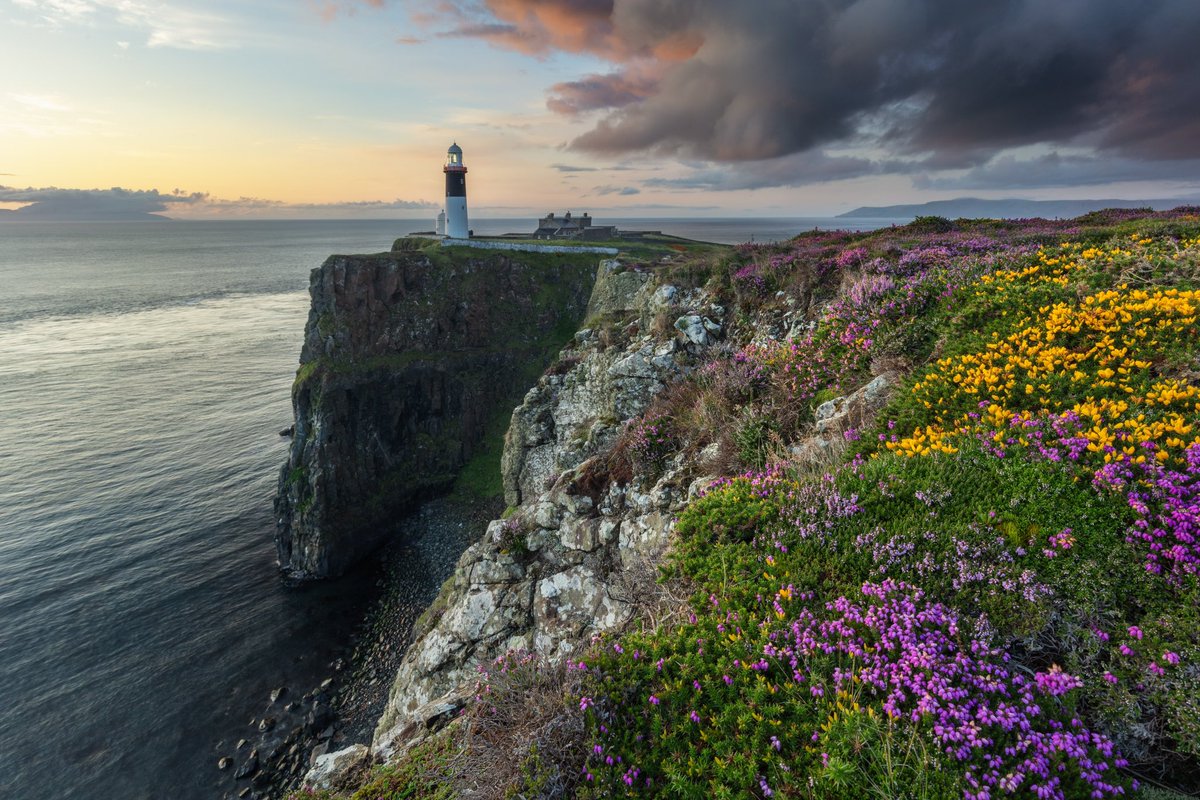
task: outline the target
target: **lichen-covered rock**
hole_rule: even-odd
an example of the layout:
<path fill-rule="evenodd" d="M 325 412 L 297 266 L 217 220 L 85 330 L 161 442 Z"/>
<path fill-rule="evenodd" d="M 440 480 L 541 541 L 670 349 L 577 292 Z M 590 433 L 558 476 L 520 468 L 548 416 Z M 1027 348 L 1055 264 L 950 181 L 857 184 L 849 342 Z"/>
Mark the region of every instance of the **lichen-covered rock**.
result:
<path fill-rule="evenodd" d="M 401 664 L 373 745 L 378 755 L 389 757 L 405 746 L 408 738 L 423 730 L 419 718 L 428 704 L 445 695 L 464 691 L 477 677 L 479 667 L 510 650 L 531 649 L 553 657 L 570 653 L 597 633 L 618 629 L 630 619 L 635 606 L 618 588 L 622 573 L 644 563 L 654 563 L 665 549 L 675 517 L 687 497 L 678 471 L 665 474 L 648 492 L 631 492 L 614 485 L 594 507 L 589 498 L 564 493 L 567 478 L 528 504 L 530 530 L 524 535 L 538 546 L 519 552 L 504 552 L 499 535 L 502 521 L 493 522 L 488 534 L 464 554 L 439 600 L 439 614 L 427 619 Z M 554 530 L 537 527 L 537 517 L 557 523 Z"/>
<path fill-rule="evenodd" d="M 430 702 L 474 684 L 480 666 L 512 649 L 533 649 L 552 658 L 570 653 L 598 633 L 619 629 L 633 616 L 636 599 L 624 590 L 626 574 L 649 574 L 644 566 L 657 561 L 667 544 L 675 515 L 687 500 L 688 486 L 684 471 L 676 464 L 644 490 L 610 482 L 592 496 L 578 488 L 578 480 L 606 453 L 627 420 L 643 412 L 658 392 L 691 369 L 702 346 L 681 335 L 637 333 L 614 344 L 610 335 L 591 328 L 561 355 L 559 364 L 540 379 L 513 413 L 501 464 L 506 495 L 515 512 L 508 520 L 492 522 L 482 539 L 465 553 L 439 598 L 437 612 L 426 617 L 397 674 L 384 717 L 377 728 L 374 750 L 384 756 L 398 752 L 422 728 L 419 717 Z M 591 309 L 608 316 L 607 325 L 620 327 L 680 302 L 696 302 L 696 296 L 654 285 L 644 274 L 602 270 Z"/>
<path fill-rule="evenodd" d="M 840 456 L 847 444 L 846 435 L 853 435 L 857 429 L 869 423 L 886 403 L 898 385 L 900 378 L 898 373 L 889 372 L 875 376 L 872 380 L 849 395 L 821 403 L 814 412 L 813 435 L 791 447 L 791 455 L 796 461 L 817 464 L 828 463 Z"/>
<path fill-rule="evenodd" d="M 721 326 L 709 318 L 694 314 L 680 316 L 674 323 L 675 329 L 681 331 L 688 340 L 696 345 L 705 346 L 713 342 L 721 332 Z"/>
<path fill-rule="evenodd" d="M 342 750 L 318 756 L 313 766 L 305 775 L 302 786 L 306 791 L 333 791 L 347 788 L 353 785 L 364 776 L 372 761 L 369 749 L 361 744 L 354 744 Z"/>
<path fill-rule="evenodd" d="M 685 369 L 677 356 L 683 352 L 674 340 L 661 344 L 645 336 L 626 349 L 585 347 L 578 363 L 564 375 L 549 375 L 540 380 L 513 412 L 501 463 L 506 502 L 513 507 L 537 496 L 564 471 L 575 468 L 593 454 L 611 443 L 619 433 L 621 424 L 645 410 L 652 398 Z"/>

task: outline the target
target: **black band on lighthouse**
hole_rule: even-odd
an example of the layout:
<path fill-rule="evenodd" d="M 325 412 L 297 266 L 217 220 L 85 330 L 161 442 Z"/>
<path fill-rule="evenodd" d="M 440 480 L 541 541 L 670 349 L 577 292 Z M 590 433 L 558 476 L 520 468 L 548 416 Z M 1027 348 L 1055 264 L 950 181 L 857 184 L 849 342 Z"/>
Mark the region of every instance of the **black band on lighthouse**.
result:
<path fill-rule="evenodd" d="M 446 197 L 466 197 L 465 180 L 465 172 L 446 172 Z"/>

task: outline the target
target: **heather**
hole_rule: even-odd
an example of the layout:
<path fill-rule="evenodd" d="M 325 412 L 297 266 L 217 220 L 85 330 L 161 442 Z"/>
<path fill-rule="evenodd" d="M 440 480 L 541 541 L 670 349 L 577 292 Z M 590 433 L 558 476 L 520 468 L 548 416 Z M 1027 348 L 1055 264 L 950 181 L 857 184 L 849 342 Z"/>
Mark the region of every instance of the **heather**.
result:
<path fill-rule="evenodd" d="M 720 449 L 730 473 L 682 513 L 664 579 L 695 589 L 686 617 L 602 643 L 581 664 L 593 682 L 581 700 L 592 731 L 584 784 L 595 796 L 740 797 L 1114 797 L 1138 792 L 1142 783 L 1194 789 L 1200 734 L 1198 478 L 1195 281 L 1200 254 L 1193 215 L 1117 216 L 1106 231 L 1076 225 L 1055 235 L 1042 224 L 980 232 L 924 223 L 929 232 L 899 231 L 850 240 L 831 234 L 802 237 L 785 249 L 745 248 L 728 284 L 742 306 L 805 303 L 812 312 L 784 338 L 751 336 L 697 373 L 692 391 L 674 391 L 652 412 L 656 423 L 671 422 L 679 449 Z M 882 414 L 839 432 L 844 454 L 818 471 L 794 458 L 818 406 L 886 370 L 908 375 Z M 713 405 L 738 422 L 725 437 L 695 423 Z M 770 433 L 746 447 L 752 425 Z"/>
<path fill-rule="evenodd" d="M 476 697 L 447 737 L 456 749 L 453 783 L 487 770 L 497 796 L 721 798 L 1045 798 L 1176 797 L 1200 791 L 1200 573 L 1200 216 L 1194 208 L 1171 212 L 1105 211 L 1066 221 L 919 219 L 909 226 L 870 233 L 814 232 L 777 245 L 743 246 L 719 263 L 663 268 L 662 281 L 694 282 L 732 310 L 723 343 L 703 351 L 690 374 L 661 393 L 645 414 L 629 422 L 613 447 L 574 473 L 574 491 L 596 499 L 614 485 L 648 488 L 661 478 L 694 495 L 678 515 L 649 611 L 622 632 L 605 634 L 563 658 L 517 652 L 485 668 Z M 874 406 L 860 399 L 875 384 L 889 388 Z"/>

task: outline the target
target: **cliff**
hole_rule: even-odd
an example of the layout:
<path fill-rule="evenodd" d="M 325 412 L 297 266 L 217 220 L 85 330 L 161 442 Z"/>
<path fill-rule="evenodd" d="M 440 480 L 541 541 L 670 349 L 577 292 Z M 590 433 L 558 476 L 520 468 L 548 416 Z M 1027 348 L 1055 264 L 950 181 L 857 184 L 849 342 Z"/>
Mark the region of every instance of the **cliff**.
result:
<path fill-rule="evenodd" d="M 1169 213 L 1106 211 L 1063 222 L 925 221 L 874 233 L 815 232 L 776 246 L 742 247 L 702 262 L 677 257 L 629 269 L 626 254 L 601 267 L 584 328 L 576 333 L 511 414 L 500 469 L 509 508 L 466 553 L 418 625 L 372 743 L 325 757 L 305 780 L 337 790 L 342 763 L 387 762 L 357 795 L 389 797 L 801 796 L 814 798 L 1014 796 L 1067 798 L 1128 796 L 1142 774 L 1188 794 L 1199 788 L 1200 604 L 1200 339 L 1200 219 L 1195 208 Z"/>
<path fill-rule="evenodd" d="M 662 287 L 651 273 L 624 270 L 618 261 L 603 264 L 588 312 L 596 327 L 582 329 L 514 410 L 505 441 L 501 470 L 507 498 L 515 510 L 509 518 L 492 522 L 481 540 L 466 551 L 433 607 L 426 614 L 397 675 L 388 708 L 376 731 L 376 751 L 386 754 L 420 730 L 427 720 L 461 704 L 481 666 L 512 649 L 566 654 L 596 634 L 618 628 L 630 620 L 669 535 L 672 515 L 687 497 L 688 488 L 678 467 L 644 485 L 612 485 L 591 493 L 580 485 L 584 464 L 613 445 L 629 419 L 642 413 L 667 386 L 692 370 L 715 339 L 708 335 L 701 341 L 650 330 L 657 316 L 676 321 L 681 302 L 694 301 L 719 320 L 721 316 L 699 293 L 689 296 L 672 286 Z"/>
<path fill-rule="evenodd" d="M 281 471 L 275 503 L 279 565 L 291 577 L 301 579 L 336 576 L 387 538 L 391 522 L 417 499 L 450 488 L 462 466 L 476 454 L 488 428 L 499 429 L 512 407 L 582 320 L 596 270 L 596 255 L 491 254 L 459 248 L 429 248 L 372 255 L 332 256 L 310 276 L 311 305 L 293 396 L 295 429 L 288 460 Z M 402 238 L 397 247 L 412 246 Z"/>

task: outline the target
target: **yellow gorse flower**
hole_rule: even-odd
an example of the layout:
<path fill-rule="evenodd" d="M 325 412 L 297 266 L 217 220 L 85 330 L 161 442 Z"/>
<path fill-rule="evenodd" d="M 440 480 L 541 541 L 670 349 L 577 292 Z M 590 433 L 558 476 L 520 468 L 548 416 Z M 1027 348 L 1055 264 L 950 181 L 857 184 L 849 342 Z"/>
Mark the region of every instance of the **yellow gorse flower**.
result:
<path fill-rule="evenodd" d="M 908 457 L 955 450 L 958 437 L 983 430 L 995 430 L 993 441 L 1004 442 L 1009 421 L 1015 416 L 1076 413 L 1082 422 L 1090 451 L 1100 453 L 1113 446 L 1105 460 L 1142 459 L 1133 444 L 1151 440 L 1159 444 L 1155 459 L 1179 458 L 1184 447 L 1200 440 L 1196 428 L 1200 404 L 1200 389 L 1179 378 L 1155 375 L 1155 365 L 1169 344 L 1190 349 L 1196 342 L 1196 322 L 1200 312 L 1200 292 L 1175 289 L 1134 289 L 1124 285 L 1094 293 L 1076 302 L 1061 302 L 1039 308 L 1007 336 L 996 335 L 978 352 L 940 359 L 911 388 L 918 405 L 930 411 L 932 421 L 886 447 Z M 1151 240 L 1135 233 L 1127 246 L 1085 247 L 1070 243 L 1037 251 L 1024 266 L 983 275 L 973 291 L 979 296 L 1005 291 L 1017 284 L 1066 283 L 1069 273 L 1107 267 L 1127 259 L 1172 253 L 1172 257 L 1200 261 L 1200 238 L 1175 244 L 1167 240 Z"/>

